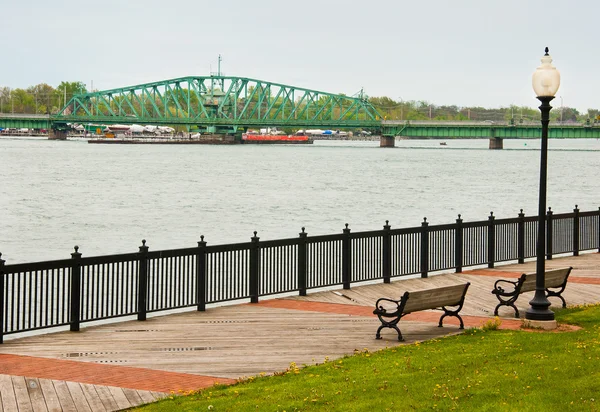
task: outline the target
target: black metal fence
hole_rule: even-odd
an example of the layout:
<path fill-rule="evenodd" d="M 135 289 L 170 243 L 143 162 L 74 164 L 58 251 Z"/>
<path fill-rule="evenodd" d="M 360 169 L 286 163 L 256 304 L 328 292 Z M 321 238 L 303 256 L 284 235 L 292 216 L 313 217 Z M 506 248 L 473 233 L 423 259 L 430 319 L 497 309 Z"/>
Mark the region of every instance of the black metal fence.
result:
<path fill-rule="evenodd" d="M 496 219 L 492 212 L 486 221 L 463 222 L 460 215 L 453 224 L 430 226 L 426 219 L 417 227 L 392 229 L 387 222 L 382 230 L 352 233 L 348 226 L 339 234 L 309 237 L 303 228 L 298 238 L 261 241 L 255 232 L 249 243 L 207 246 L 203 235 L 196 247 L 170 250 L 150 251 L 144 240 L 136 253 L 89 257 L 83 257 L 76 246 L 71 259 L 8 265 L 0 258 L 0 344 L 4 335 L 68 325 L 73 332 L 79 330 L 81 323 L 125 316 L 137 315 L 138 320 L 146 320 L 147 313 L 194 306 L 200 311 L 205 310 L 207 304 L 244 299 L 257 302 L 261 296 L 291 292 L 306 295 L 308 289 L 339 285 L 348 290 L 352 283 L 382 279 L 387 284 L 392 278 L 418 274 L 426 278 L 430 272 L 455 269 L 459 273 L 467 266 L 486 265 L 491 268 L 498 262 L 515 261 L 522 263 L 536 254 L 537 216 L 526 217 L 522 211 L 516 218 Z M 546 253 L 548 260 L 554 255 L 597 249 L 600 253 L 600 211 L 580 212 L 577 206 L 572 213 L 556 214 L 549 210 L 546 217 L 547 226 Z"/>

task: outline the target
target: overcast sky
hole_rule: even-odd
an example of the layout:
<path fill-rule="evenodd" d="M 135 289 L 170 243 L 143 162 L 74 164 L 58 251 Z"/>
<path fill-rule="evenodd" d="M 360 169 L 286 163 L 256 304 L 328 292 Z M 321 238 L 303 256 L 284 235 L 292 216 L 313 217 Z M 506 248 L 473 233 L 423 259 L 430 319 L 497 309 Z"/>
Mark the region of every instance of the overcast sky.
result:
<path fill-rule="evenodd" d="M 223 55 L 222 70 L 225 74 L 271 81 L 335 93 L 353 94 L 363 88 L 369 96 L 387 96 L 395 100 L 425 100 L 437 105 L 500 107 L 512 104 L 534 107 L 538 104 L 531 86 L 531 75 L 540 62 L 544 47 L 548 46 L 562 77 L 559 93 L 565 105 L 583 110 L 600 107 L 600 46 L 598 39 L 600 4 L 599 0 L 457 0 L 451 1 L 433 0 L 351 1 L 315 0 L 290 1 L 282 0 L 104 0 L 98 1 L 74 0 L 0 0 L 0 86 L 25 87 L 44 82 L 56 87 L 62 81 L 81 81 L 99 90 L 190 75 L 206 75 L 217 70 L 217 55 Z M 558 97 L 552 105 L 561 106 Z"/>

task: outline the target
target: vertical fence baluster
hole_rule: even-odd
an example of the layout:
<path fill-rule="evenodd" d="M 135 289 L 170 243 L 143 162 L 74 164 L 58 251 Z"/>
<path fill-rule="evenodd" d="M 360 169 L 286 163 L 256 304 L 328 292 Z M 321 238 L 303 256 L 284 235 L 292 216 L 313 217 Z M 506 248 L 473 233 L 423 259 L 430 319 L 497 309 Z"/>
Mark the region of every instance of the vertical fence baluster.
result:
<path fill-rule="evenodd" d="M 455 240 L 455 259 L 456 273 L 461 273 L 463 266 L 463 224 L 462 226 L 463 221 L 460 214 L 458 214 L 458 218 L 456 219 Z"/>
<path fill-rule="evenodd" d="M 206 246 L 207 242 L 204 241 L 204 235 L 201 235 L 201 241 L 198 242 L 198 250 L 196 256 L 196 293 L 197 311 L 205 311 L 206 303 L 206 284 L 205 286 L 206 278 Z"/>
<path fill-rule="evenodd" d="M 305 227 L 302 227 L 302 231 L 303 232 L 299 233 L 300 238 L 298 244 L 298 260 L 297 264 L 298 272 L 298 287 L 300 296 L 307 296 L 307 281 L 306 277 L 307 261 L 307 234 L 305 231 Z"/>
<path fill-rule="evenodd" d="M 518 230 L 517 235 L 517 245 L 518 263 L 524 263 L 525 255 L 525 214 L 523 213 L 523 209 L 520 209 L 520 212 L 518 216 L 519 220 L 517 226 Z"/>
<path fill-rule="evenodd" d="M 598 247 L 598 251 L 600 254 L 600 206 L 598 209 L 598 231 L 597 235 Z"/>
<path fill-rule="evenodd" d="M 148 275 L 147 271 L 148 263 L 148 252 L 149 248 L 146 244 L 146 240 L 144 238 L 142 241 L 142 246 L 139 247 L 138 280 L 138 302 L 137 315 L 138 321 L 142 321 L 146 320 L 147 303 L 146 305 L 148 285 Z"/>
<path fill-rule="evenodd" d="M 386 220 L 386 224 L 384 226 L 384 231 L 382 245 L 383 249 L 382 251 L 382 255 L 383 281 L 385 283 L 391 283 L 391 227 L 388 220 Z"/>
<path fill-rule="evenodd" d="M 71 331 L 79 331 L 80 327 L 80 300 L 81 264 L 80 260 L 82 254 L 78 252 L 79 246 L 74 247 L 75 252 L 71 254 L 72 258 L 71 273 L 70 308 L 70 317 L 69 322 Z"/>
<path fill-rule="evenodd" d="M 421 262 L 421 278 L 428 278 L 429 264 L 429 227 L 428 229 L 429 224 L 425 216 L 421 225 L 421 254 L 420 258 Z"/>
<path fill-rule="evenodd" d="M 547 260 L 552 260 L 553 252 L 553 223 L 552 219 L 554 214 L 549 206 L 546 218 L 546 256 Z"/>
<path fill-rule="evenodd" d="M 251 239 L 252 245 L 250 251 L 250 278 L 249 282 L 251 303 L 258 303 L 259 299 L 259 282 L 260 260 L 259 238 L 256 231 L 254 231 L 254 235 Z"/>
<path fill-rule="evenodd" d="M 573 256 L 579 256 L 579 223 L 580 221 L 578 205 L 576 205 L 574 210 L 573 210 L 575 214 L 573 221 Z"/>
<path fill-rule="evenodd" d="M 488 220 L 488 268 L 494 268 L 495 258 L 495 217 L 491 211 Z"/>
<path fill-rule="evenodd" d="M 350 289 L 351 277 L 351 256 L 352 254 L 350 234 L 351 229 L 348 228 L 348 224 L 346 222 L 343 232 L 344 235 L 342 243 L 342 277 L 343 289 Z"/>
<path fill-rule="evenodd" d="M 5 260 L 1 259 L 2 253 L 0 253 L 0 344 L 3 343 L 3 336 L 5 327 L 4 316 L 4 290 L 5 276 L 4 272 Z"/>

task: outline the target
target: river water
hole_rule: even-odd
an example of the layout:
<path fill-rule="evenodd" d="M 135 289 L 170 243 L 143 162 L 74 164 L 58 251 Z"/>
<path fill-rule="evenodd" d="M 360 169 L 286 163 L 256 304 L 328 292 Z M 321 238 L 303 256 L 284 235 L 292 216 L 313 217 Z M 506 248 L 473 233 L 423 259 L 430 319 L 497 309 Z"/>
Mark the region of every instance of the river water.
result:
<path fill-rule="evenodd" d="M 309 235 L 340 233 L 347 222 L 353 231 L 381 229 L 387 219 L 394 228 L 416 226 L 426 217 L 431 224 L 452 223 L 460 212 L 465 221 L 485 220 L 491 211 L 499 218 L 517 216 L 521 207 L 528 216 L 537 214 L 539 174 L 540 140 L 504 140 L 504 150 L 488 150 L 488 140 L 448 140 L 445 147 L 436 140 L 398 140 L 394 149 L 378 148 L 379 142 L 320 141 L 312 145 L 91 145 L 83 141 L 49 141 L 44 139 L 0 137 L 0 252 L 7 263 L 69 258 L 74 245 L 79 245 L 83 256 L 135 252 L 144 238 L 152 250 L 195 246 L 201 235 L 211 244 L 249 241 L 255 229 L 262 240 L 295 237 L 304 225 Z M 548 204 L 556 213 L 570 212 L 577 203 L 581 210 L 596 210 L 600 205 L 598 170 L 600 165 L 600 141 L 595 139 L 566 139 L 549 141 L 548 180 Z"/>

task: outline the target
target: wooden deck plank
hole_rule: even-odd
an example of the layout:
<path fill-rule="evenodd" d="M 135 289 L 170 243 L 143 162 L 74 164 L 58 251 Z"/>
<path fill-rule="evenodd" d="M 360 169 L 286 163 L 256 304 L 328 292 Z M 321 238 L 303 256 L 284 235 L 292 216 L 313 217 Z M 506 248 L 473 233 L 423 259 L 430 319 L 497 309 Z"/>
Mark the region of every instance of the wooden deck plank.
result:
<path fill-rule="evenodd" d="M 80 383 L 67 381 L 66 384 L 71 394 L 73 401 L 78 412 L 92 412 L 90 407 L 84 394 Z"/>
<path fill-rule="evenodd" d="M 141 404 L 143 403 L 142 399 L 136 390 L 127 388 L 122 388 L 125 395 L 133 407 Z"/>
<path fill-rule="evenodd" d="M 0 377 L 0 393 L 3 409 L 5 412 L 16 411 L 18 408 L 16 398 L 13 387 L 11 376 L 2 374 Z"/>
<path fill-rule="evenodd" d="M 150 391 L 150 392 L 156 400 L 159 400 L 164 398 L 168 396 L 168 394 L 160 392 L 152 391 Z"/>
<path fill-rule="evenodd" d="M 45 399 L 38 379 L 34 378 L 25 378 L 30 400 L 32 407 L 35 412 L 48 412 Z"/>
<path fill-rule="evenodd" d="M 62 408 L 52 381 L 47 379 L 40 378 L 38 379 L 44 398 L 47 408 L 49 412 L 58 412 L 62 411 Z"/>
<path fill-rule="evenodd" d="M 132 406 L 128 399 L 121 388 L 115 387 L 108 387 L 119 409 L 123 409 L 128 408 Z"/>
<path fill-rule="evenodd" d="M 70 391 L 65 381 L 53 381 L 54 387 L 63 411 L 66 412 L 78 412 L 76 407 Z"/>
<path fill-rule="evenodd" d="M 100 398 L 98 393 L 97 393 L 95 385 L 87 384 L 80 384 L 81 388 L 86 399 L 92 411 L 97 412 L 95 411 L 101 412 L 106 411 L 105 407 Z"/>
<path fill-rule="evenodd" d="M 29 397 L 29 393 L 27 389 L 27 385 L 24 377 L 18 376 L 12 376 L 11 378 L 16 399 L 17 403 L 17 410 L 20 412 L 33 412 L 33 408 Z"/>
<path fill-rule="evenodd" d="M 155 401 L 155 399 L 151 392 L 142 390 L 137 390 L 138 395 L 140 398 L 142 402 L 140 403 L 143 404 L 150 403 Z"/>
<path fill-rule="evenodd" d="M 95 385 L 96 392 L 97 392 L 100 399 L 106 411 L 111 411 L 118 410 L 119 407 L 113 396 L 111 391 L 107 386 Z"/>

